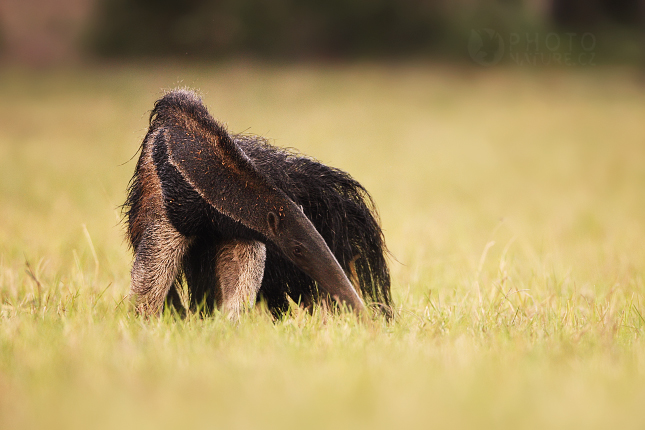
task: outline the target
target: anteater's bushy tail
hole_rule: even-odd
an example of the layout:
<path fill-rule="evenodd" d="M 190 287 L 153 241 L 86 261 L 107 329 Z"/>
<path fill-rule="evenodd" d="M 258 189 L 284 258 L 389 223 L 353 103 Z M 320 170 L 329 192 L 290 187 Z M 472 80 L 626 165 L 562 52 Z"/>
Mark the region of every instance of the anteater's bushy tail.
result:
<path fill-rule="evenodd" d="M 260 137 L 244 135 L 235 135 L 234 140 L 253 162 L 256 168 L 289 196 L 296 204 L 301 205 L 304 212 L 325 240 L 341 266 L 369 304 L 375 305 L 387 316 L 391 315 L 390 277 L 386 259 L 387 251 L 373 200 L 363 186 L 344 171 L 327 166 L 315 160 L 286 149 L 274 147 Z M 293 300 L 311 303 L 318 295 L 314 282 L 278 253 L 268 251 L 263 283 L 260 293 L 271 309 L 280 310 L 286 307 L 285 288 Z"/>

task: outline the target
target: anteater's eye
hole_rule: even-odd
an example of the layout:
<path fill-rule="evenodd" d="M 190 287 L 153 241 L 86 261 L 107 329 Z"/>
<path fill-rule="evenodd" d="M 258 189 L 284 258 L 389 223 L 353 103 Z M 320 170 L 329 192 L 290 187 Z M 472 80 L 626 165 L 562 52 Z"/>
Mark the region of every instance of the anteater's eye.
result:
<path fill-rule="evenodd" d="M 302 254 L 302 250 L 300 246 L 296 245 L 293 249 L 292 251 L 295 256 L 301 256 Z"/>

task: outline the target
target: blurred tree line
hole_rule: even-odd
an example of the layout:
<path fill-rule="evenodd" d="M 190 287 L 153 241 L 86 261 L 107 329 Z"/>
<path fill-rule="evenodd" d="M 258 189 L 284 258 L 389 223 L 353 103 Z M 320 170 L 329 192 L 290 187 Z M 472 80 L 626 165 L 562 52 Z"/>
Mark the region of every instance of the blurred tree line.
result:
<path fill-rule="evenodd" d="M 0 48 L 6 56 L 46 62 L 50 59 L 82 58 L 88 55 L 108 57 L 130 57 L 179 56 L 193 59 L 209 59 L 243 55 L 270 58 L 335 58 L 387 56 L 434 56 L 462 58 L 472 29 L 490 28 L 504 36 L 514 32 L 592 32 L 600 42 L 608 42 L 607 53 L 631 52 L 632 60 L 636 51 L 645 51 L 645 0 L 296 0 L 0 0 Z"/>
<path fill-rule="evenodd" d="M 325 57 L 394 56 L 462 53 L 471 28 L 489 27 L 500 33 L 516 31 L 611 31 L 639 33 L 645 28 L 645 0 L 326 0 L 102 0 L 91 37 L 95 51 L 107 56 L 184 55 L 207 57 L 236 54 L 271 57 Z"/>
<path fill-rule="evenodd" d="M 447 14 L 445 5 L 436 1 L 402 0 L 397 1 L 381 0 L 221 0 L 217 1 L 201 0 L 174 1 L 170 0 L 104 0 L 94 36 L 95 47 L 100 53 L 109 55 L 172 54 L 212 55 L 242 53 L 264 56 L 330 56 L 401 52 L 406 53 L 419 51 L 435 44 L 451 30 L 444 18 Z"/>

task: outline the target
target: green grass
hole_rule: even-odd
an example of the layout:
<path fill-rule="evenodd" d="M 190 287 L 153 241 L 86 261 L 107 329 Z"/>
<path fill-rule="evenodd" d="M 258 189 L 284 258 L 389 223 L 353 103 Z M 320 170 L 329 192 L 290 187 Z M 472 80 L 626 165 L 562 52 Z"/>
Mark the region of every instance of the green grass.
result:
<path fill-rule="evenodd" d="M 284 66 L 234 64 L 216 67 L 109 67 L 50 71 L 0 70 L 0 428 L 331 428 L 644 428 L 645 392 L 645 90 L 632 70 L 595 68 L 570 71 L 503 69 L 480 71 L 427 64 L 388 65 Z M 295 147 L 327 163 L 347 170 L 369 189 L 378 205 L 390 250 L 397 318 L 394 323 L 358 324 L 352 316 L 299 312 L 275 323 L 258 309 L 234 325 L 221 317 L 147 320 L 136 317 L 127 299 L 131 255 L 126 246 L 119 211 L 152 104 L 164 89 L 185 85 L 200 89 L 212 113 L 232 129 L 265 135 L 279 145 Z"/>

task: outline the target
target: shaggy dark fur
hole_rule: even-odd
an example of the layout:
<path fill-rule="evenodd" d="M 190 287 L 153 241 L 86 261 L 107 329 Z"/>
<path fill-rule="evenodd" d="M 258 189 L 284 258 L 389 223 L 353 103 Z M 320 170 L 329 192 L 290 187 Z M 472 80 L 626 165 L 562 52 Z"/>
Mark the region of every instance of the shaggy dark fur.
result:
<path fill-rule="evenodd" d="M 371 302 L 382 305 L 387 312 L 391 305 L 389 272 L 385 258 L 385 244 L 373 201 L 364 187 L 344 171 L 325 165 L 315 160 L 297 153 L 270 145 L 267 141 L 258 136 L 234 135 L 234 140 L 253 162 L 259 172 L 268 177 L 294 201 L 302 207 L 304 213 L 312 222 L 352 281 L 358 281 L 358 286 L 363 296 Z M 260 293 L 270 306 L 282 309 L 286 306 L 285 291 L 295 300 L 299 297 L 307 304 L 316 296 L 315 283 L 292 264 L 277 254 L 268 252 L 265 275 Z"/>
<path fill-rule="evenodd" d="M 386 249 L 373 202 L 366 190 L 348 174 L 291 151 L 274 147 L 260 137 L 244 135 L 229 135 L 223 127 L 213 120 L 197 96 L 187 91 L 172 91 L 157 102 L 151 114 L 149 130 L 142 144 L 141 155 L 124 204 L 129 242 L 139 257 L 146 232 L 160 220 L 167 220 L 186 241 L 180 243 L 187 248 L 180 260 L 175 275 L 175 284 L 179 283 L 183 272 L 191 295 L 191 308 L 203 305 L 212 310 L 218 301 L 217 291 L 213 291 L 212 278 L 216 277 L 214 261 L 220 244 L 228 240 L 258 241 L 266 244 L 266 260 L 259 294 L 274 314 L 279 314 L 288 307 L 287 295 L 295 301 L 309 305 L 321 300 L 316 282 L 285 257 L 279 248 L 269 240 L 265 220 L 256 218 L 268 210 L 279 213 L 290 199 L 300 207 L 322 237 L 342 268 L 367 302 L 377 306 L 384 314 L 390 315 L 391 304 L 389 272 L 385 258 Z M 205 147 L 195 146 L 195 141 L 210 139 L 211 135 L 217 142 L 215 151 L 224 151 L 226 157 L 220 166 L 200 165 L 201 158 L 194 153 L 201 152 Z M 168 160 L 169 142 L 173 144 L 174 157 L 191 157 L 192 176 L 200 178 L 199 190 L 185 180 Z M 236 192 L 235 205 L 226 197 Z"/>

